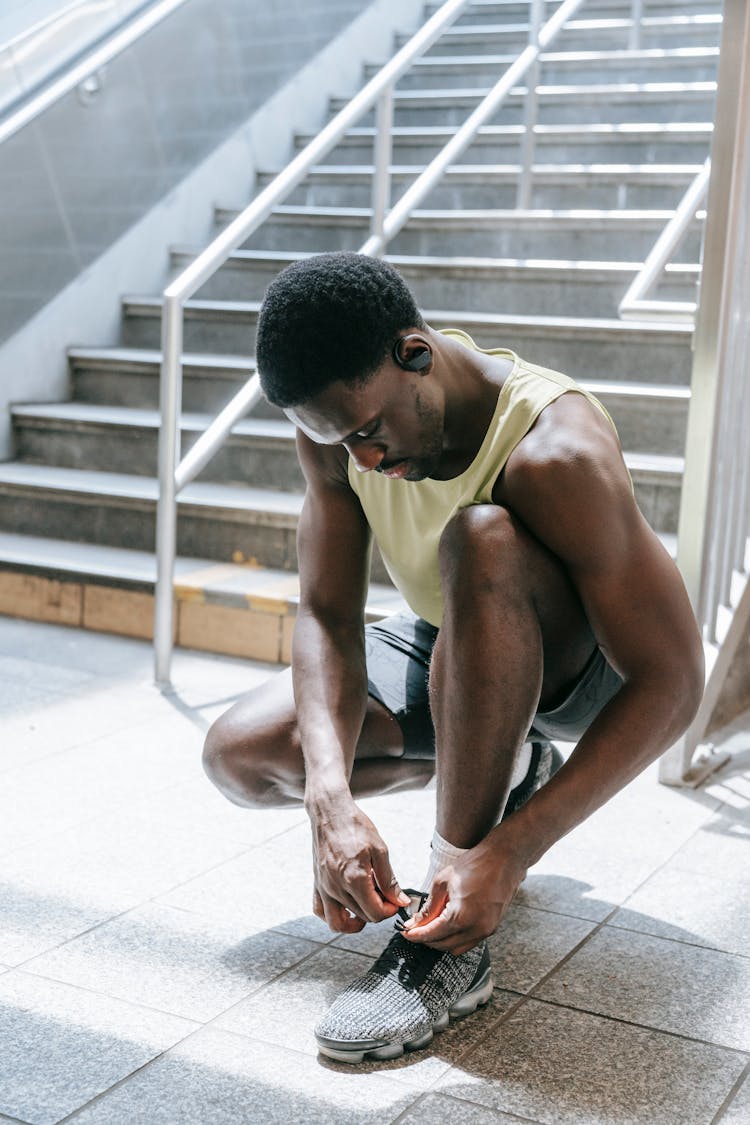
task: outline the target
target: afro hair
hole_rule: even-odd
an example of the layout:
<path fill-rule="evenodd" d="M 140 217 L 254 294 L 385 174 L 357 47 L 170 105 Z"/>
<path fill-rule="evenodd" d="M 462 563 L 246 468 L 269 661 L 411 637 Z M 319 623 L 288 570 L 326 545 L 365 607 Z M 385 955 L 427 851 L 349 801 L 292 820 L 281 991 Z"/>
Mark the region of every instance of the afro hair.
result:
<path fill-rule="evenodd" d="M 269 401 L 281 407 L 292 407 L 308 402 L 334 382 L 364 383 L 387 358 L 400 332 L 411 327 L 424 328 L 424 323 L 408 286 L 393 267 L 379 259 L 355 253 L 339 252 L 315 255 L 296 262 L 284 269 L 268 287 L 260 312 L 256 339 L 256 358 L 263 391 Z"/>

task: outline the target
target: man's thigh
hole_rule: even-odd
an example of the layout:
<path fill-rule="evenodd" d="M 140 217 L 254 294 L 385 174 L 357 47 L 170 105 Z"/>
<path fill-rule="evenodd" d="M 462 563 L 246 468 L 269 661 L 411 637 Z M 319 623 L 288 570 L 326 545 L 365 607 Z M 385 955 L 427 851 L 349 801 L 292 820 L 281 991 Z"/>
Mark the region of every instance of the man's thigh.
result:
<path fill-rule="evenodd" d="M 369 695 L 389 711 L 402 731 L 405 758 L 430 758 L 435 756 L 435 736 L 429 704 L 429 670 L 432 651 L 438 635 L 438 629 L 408 611 L 366 626 L 366 647 Z M 537 713 L 530 734 L 576 743 L 606 704 L 620 689 L 622 681 L 597 646 L 583 670 L 562 701 L 553 710 Z"/>

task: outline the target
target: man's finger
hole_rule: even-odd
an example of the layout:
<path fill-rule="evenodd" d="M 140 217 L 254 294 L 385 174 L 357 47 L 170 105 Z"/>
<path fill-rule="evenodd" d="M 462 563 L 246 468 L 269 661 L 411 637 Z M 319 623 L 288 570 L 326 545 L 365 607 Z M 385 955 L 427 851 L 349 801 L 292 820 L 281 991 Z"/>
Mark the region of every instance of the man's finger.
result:
<path fill-rule="evenodd" d="M 352 911 L 345 906 L 326 895 L 319 895 L 323 909 L 323 917 L 330 929 L 335 932 L 348 933 L 358 932 L 364 928 L 365 922 Z"/>
<path fill-rule="evenodd" d="M 406 924 L 406 929 L 411 930 L 417 927 L 421 927 L 438 918 L 443 914 L 448 903 L 447 887 L 444 883 L 435 881 L 432 886 L 427 898 L 420 909 Z"/>
<path fill-rule="evenodd" d="M 371 858 L 372 866 L 376 887 L 383 899 L 398 907 L 405 907 L 409 905 L 410 899 L 401 889 L 397 879 L 392 870 L 387 854 L 382 856 L 373 854 Z"/>

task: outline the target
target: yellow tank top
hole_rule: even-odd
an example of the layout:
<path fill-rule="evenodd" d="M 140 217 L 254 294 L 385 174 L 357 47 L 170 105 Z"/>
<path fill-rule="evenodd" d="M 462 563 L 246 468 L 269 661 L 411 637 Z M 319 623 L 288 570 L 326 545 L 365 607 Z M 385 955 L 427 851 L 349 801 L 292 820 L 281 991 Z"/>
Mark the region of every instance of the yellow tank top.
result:
<path fill-rule="evenodd" d="M 571 391 L 583 394 L 611 421 L 609 414 L 598 400 L 565 375 L 524 361 L 507 349 L 479 349 L 470 336 L 458 329 L 447 329 L 442 333 L 483 354 L 509 357 L 514 366 L 500 391 L 494 414 L 482 443 L 471 465 L 457 477 L 446 480 L 427 479 L 414 482 L 387 478 L 376 472 L 359 473 L 349 460 L 348 481 L 359 498 L 391 579 L 414 613 L 436 626 L 441 625 L 443 606 L 439 571 L 438 548 L 443 531 L 457 511 L 473 504 L 490 503 L 495 482 L 514 448 L 528 432 L 544 408 L 563 394 Z"/>

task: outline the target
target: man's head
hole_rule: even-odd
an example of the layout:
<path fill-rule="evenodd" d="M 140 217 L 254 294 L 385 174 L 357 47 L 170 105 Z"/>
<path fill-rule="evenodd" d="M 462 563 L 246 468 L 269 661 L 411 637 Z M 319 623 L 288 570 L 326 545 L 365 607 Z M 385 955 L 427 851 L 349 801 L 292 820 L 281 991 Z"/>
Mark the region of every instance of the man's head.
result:
<path fill-rule="evenodd" d="M 264 393 L 271 402 L 283 408 L 299 406 L 316 398 L 333 383 L 362 384 L 375 373 L 392 353 L 395 344 L 406 330 L 425 327 L 410 290 L 397 272 L 381 260 L 353 253 L 330 253 L 311 257 L 290 265 L 268 287 L 260 313 L 256 346 L 257 363 Z"/>

